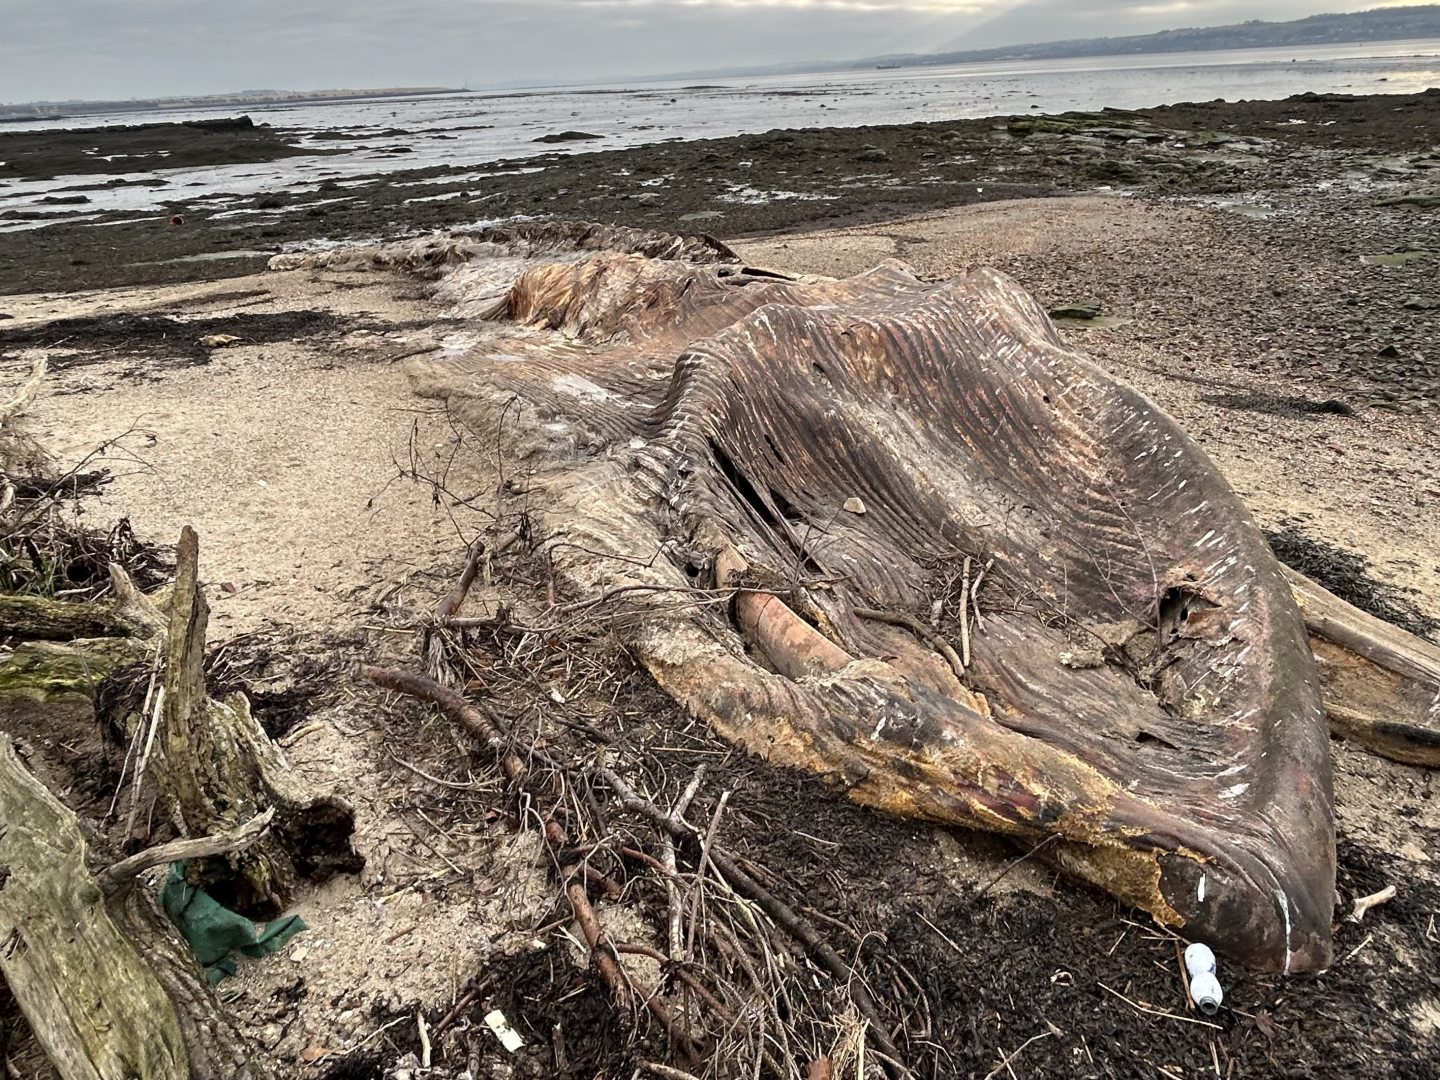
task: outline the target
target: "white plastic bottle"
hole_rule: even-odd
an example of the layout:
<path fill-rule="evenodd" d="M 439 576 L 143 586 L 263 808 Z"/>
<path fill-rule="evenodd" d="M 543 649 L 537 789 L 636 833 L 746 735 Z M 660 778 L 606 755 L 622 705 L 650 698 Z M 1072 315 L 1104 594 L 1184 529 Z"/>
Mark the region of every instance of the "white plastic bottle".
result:
<path fill-rule="evenodd" d="M 1212 950 L 1204 944 L 1194 943 L 1187 947 L 1184 954 L 1185 963 L 1190 979 L 1189 987 L 1190 995 L 1202 1013 L 1210 1017 L 1217 1013 L 1223 1001 L 1223 991 L 1217 977 L 1217 960 Z"/>

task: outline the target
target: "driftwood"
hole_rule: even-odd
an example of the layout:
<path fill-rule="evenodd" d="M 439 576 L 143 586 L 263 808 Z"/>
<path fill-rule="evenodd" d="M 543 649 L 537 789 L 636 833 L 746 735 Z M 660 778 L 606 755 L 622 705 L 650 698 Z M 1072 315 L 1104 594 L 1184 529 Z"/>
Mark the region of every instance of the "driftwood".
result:
<path fill-rule="evenodd" d="M 1422 640 L 1349 605 L 1300 573 L 1284 570 L 1304 618 L 1319 671 L 1326 709 L 1334 730 L 1390 758 L 1415 765 L 1440 766 L 1440 647 Z"/>
<path fill-rule="evenodd" d="M 844 281 L 811 285 L 636 256 L 610 256 L 529 269 L 488 313 L 491 335 L 464 358 L 417 368 L 417 385 L 526 464 L 528 523 L 562 581 L 582 595 L 626 595 L 631 617 L 613 624 L 667 692 L 740 746 L 773 762 L 819 772 L 854 799 L 882 810 L 1047 842 L 1048 859 L 1256 968 L 1307 972 L 1329 964 L 1335 866 L 1328 725 L 1305 623 L 1263 535 L 1210 461 L 1163 412 L 1069 347 L 1033 300 L 1005 277 L 982 268 L 947 283 L 923 284 L 896 262 Z M 716 590 L 738 589 L 730 623 L 665 600 L 707 565 Z M 915 633 L 962 562 L 983 570 L 948 602 L 949 622 Z M 968 665 L 934 651 L 950 639 L 969 645 Z M 459 274 L 449 293 L 467 308 Z"/>
<path fill-rule="evenodd" d="M 23 638 L 43 638 L 49 640 L 120 636 L 130 636 L 135 629 L 115 605 L 104 603 L 70 603 L 31 596 L 0 595 L 0 625 L 7 635 Z"/>
<path fill-rule="evenodd" d="M 236 1025 L 221 1011 L 193 954 L 148 893 L 129 877 L 94 877 L 87 866 L 87 848 L 78 820 L 22 765 L 9 738 L 0 733 L 0 972 L 62 1080 L 163 1080 L 210 1077 L 228 1080 L 262 1080 L 271 1075 Z"/>
<path fill-rule="evenodd" d="M 114 571 L 114 599 L 99 603 L 30 605 L 26 633 L 70 640 L 23 641 L 0 671 L 0 686 L 43 698 L 60 692 L 92 695 L 100 674 L 119 664 L 165 655 L 164 674 L 158 694 L 162 736 L 154 741 L 148 771 L 162 804 L 186 838 L 131 856 L 92 876 L 78 820 L 21 766 L 4 735 L 0 766 L 0 934 L 5 978 L 51 1061 L 64 1078 L 206 1077 L 258 1080 L 271 1074 L 238 1028 L 219 1008 L 191 951 L 137 876 L 149 867 L 189 859 L 192 877 L 227 905 L 265 919 L 289 904 L 297 877 L 355 868 L 360 864 L 350 845 L 354 811 L 338 797 L 315 797 L 304 790 L 252 716 L 243 694 L 216 701 L 206 693 L 203 665 L 208 608 L 197 580 L 199 539 L 186 527 L 179 542 L 176 586 L 160 607 Z M 70 637 L 70 629 L 107 631 L 111 637 Z M 151 742 L 137 716 L 130 737 Z"/>
<path fill-rule="evenodd" d="M 160 610 L 167 598 L 144 596 L 119 566 L 110 566 L 111 597 L 89 602 L 66 602 L 37 597 L 0 594 L 0 637 L 14 643 L 9 655 L 0 660 L 0 696 L 9 693 L 22 694 L 41 701 L 73 696 L 91 697 L 111 671 L 148 659 L 165 628 L 165 617 Z"/>
<path fill-rule="evenodd" d="M 168 792 L 186 836 L 202 836 L 226 832 L 267 811 L 275 812 L 275 828 L 222 863 L 210 863 L 200 882 L 220 886 L 219 895 L 227 905 L 258 918 L 271 918 L 287 908 L 297 882 L 297 861 L 308 871 L 355 867 L 358 861 L 348 842 L 353 829 L 353 808 L 336 796 L 313 796 L 295 780 L 279 751 L 251 715 L 247 699 L 239 693 L 217 702 L 206 693 L 203 666 L 208 607 L 198 583 L 198 536 L 186 526 L 178 543 L 175 594 L 170 606 L 164 686 L 164 767 Z"/>
<path fill-rule="evenodd" d="M 104 896 L 85 865 L 86 847 L 76 817 L 22 766 L 8 738 L 0 734 L 0 800 L 4 833 L 0 840 L 0 863 L 6 868 L 0 898 L 0 970 L 61 1077 L 179 1078 L 188 1076 L 176 1013 L 170 1000 L 133 945 L 117 929 L 105 911 Z"/>

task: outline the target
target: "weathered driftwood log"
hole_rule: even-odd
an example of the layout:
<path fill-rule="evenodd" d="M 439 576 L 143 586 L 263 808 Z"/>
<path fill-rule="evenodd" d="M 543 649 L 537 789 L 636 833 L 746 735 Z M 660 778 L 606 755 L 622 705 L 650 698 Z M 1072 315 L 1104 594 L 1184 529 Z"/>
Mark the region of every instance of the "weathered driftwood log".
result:
<path fill-rule="evenodd" d="M 68 642 L 28 641 L 19 643 L 0 663 L 0 697 L 9 694 L 23 695 L 39 701 L 50 701 L 68 697 L 92 698 L 110 672 L 148 659 L 155 652 L 153 643 L 130 637 L 105 637 Z"/>
<path fill-rule="evenodd" d="M 531 460 L 526 509 L 559 574 L 590 596 L 626 580 L 681 588 L 708 565 L 715 587 L 778 582 L 787 597 L 741 590 L 730 623 L 635 592 L 636 615 L 618 626 L 663 687 L 739 745 L 772 761 L 821 773 L 857 800 L 884 810 L 1040 840 L 1063 867 L 1258 968 L 1306 972 L 1329 964 L 1335 864 L 1328 730 L 1314 658 L 1290 586 L 1251 517 L 1202 451 L 1158 408 L 1068 347 L 1035 301 L 1003 276 L 981 268 L 944 284 L 923 283 L 895 262 L 848 280 L 807 286 L 673 262 L 614 255 L 529 269 L 491 311 L 490 337 L 463 358 L 418 369 L 421 392 L 446 398 L 472 428 Z M 921 634 L 856 614 L 857 609 L 924 616 L 940 598 L 954 629 L 975 630 L 963 685 Z M 947 596 L 945 582 L 965 555 L 992 566 L 979 596 Z M 639 565 L 659 550 L 674 558 Z"/>
<path fill-rule="evenodd" d="M 99 629 L 113 636 L 55 641 L 22 641 L 0 670 L 0 687 L 43 699 L 60 694 L 92 696 L 103 674 L 119 664 L 165 656 L 161 737 L 148 767 L 155 787 L 188 839 L 122 861 L 93 878 L 87 869 L 78 821 L 20 766 L 3 735 L 6 757 L 0 769 L 0 935 L 10 935 L 3 974 L 64 1080 L 186 1076 L 260 1080 L 270 1074 L 232 1020 L 222 1014 L 190 949 L 135 876 L 158 860 L 191 859 L 192 873 L 225 904 L 265 918 L 287 906 L 298 873 L 313 876 L 359 866 L 350 843 L 354 811 L 339 797 L 314 797 L 304 790 L 252 716 L 243 694 L 215 702 L 205 691 L 203 664 L 208 609 L 198 583 L 198 538 L 188 527 L 182 532 L 175 588 L 160 610 L 118 571 L 112 571 L 115 599 L 98 604 L 28 606 L 41 614 L 26 632 L 66 638 L 68 628 Z"/>
<path fill-rule="evenodd" d="M 0 733 L 0 971 L 61 1080 L 179 1080 L 207 1078 L 262 1080 L 271 1074 L 233 1021 L 222 1012 L 192 952 L 149 895 L 128 872 L 97 879 L 88 868 L 86 844 L 79 822 L 21 763 L 9 738 Z"/>
<path fill-rule="evenodd" d="M 65 602 L 36 597 L 0 594 L 0 641 L 13 643 L 8 655 L 0 656 L 0 697 L 8 693 L 22 694 L 41 701 L 71 696 L 93 697 L 100 684 L 114 670 L 150 659 L 167 623 L 162 610 L 168 593 L 150 597 L 141 593 L 121 567 L 112 564 L 110 568 L 112 596 L 91 602 Z"/>
<path fill-rule="evenodd" d="M 79 638 L 130 636 L 136 629 L 111 602 L 75 603 L 47 599 L 42 597 L 0 594 L 0 632 L 13 637 L 52 640 L 67 640 Z"/>
<path fill-rule="evenodd" d="M 263 812 L 274 811 L 275 827 L 255 844 L 194 871 L 227 905 L 258 918 L 274 917 L 289 904 L 297 879 L 297 866 L 307 874 L 328 869 L 355 869 L 359 861 L 350 844 L 354 810 L 340 797 L 311 795 L 294 777 L 278 749 L 251 715 L 247 699 L 239 693 L 217 702 L 206 694 L 203 665 L 208 606 L 198 583 L 198 537 L 189 526 L 183 529 L 177 549 L 176 584 L 169 611 L 163 705 L 164 765 L 167 788 L 186 835 L 194 837 L 227 832 Z"/>
<path fill-rule="evenodd" d="M 22 640 L 0 664 L 0 694 L 20 693 L 43 700 L 69 695 L 93 697 L 101 681 L 117 667 L 154 659 L 159 644 L 164 648 L 163 734 L 151 765 L 163 797 L 184 834 L 193 837 L 226 832 L 269 808 L 276 813 L 275 827 L 260 842 L 220 862 L 196 864 L 195 874 L 217 889 L 223 902 L 258 918 L 272 917 L 287 906 L 299 873 L 311 877 L 360 865 L 349 839 L 353 829 L 353 809 L 339 797 L 312 795 L 294 778 L 277 747 L 264 734 L 241 693 L 217 702 L 206 693 L 203 668 L 208 607 L 198 583 L 198 536 L 186 526 L 179 541 L 176 584 L 161 597 L 144 597 L 119 567 L 112 567 L 113 598 L 85 604 L 0 596 L 0 615 L 18 612 L 20 617 L 0 627 L 8 637 L 40 637 L 52 640 Z"/>
<path fill-rule="evenodd" d="M 1333 727 L 1343 735 L 1396 760 L 1419 765 L 1440 766 L 1440 648 L 1349 605 L 1308 578 L 1287 568 L 1285 573 L 1304 618 L 1319 671 L 1325 706 Z"/>

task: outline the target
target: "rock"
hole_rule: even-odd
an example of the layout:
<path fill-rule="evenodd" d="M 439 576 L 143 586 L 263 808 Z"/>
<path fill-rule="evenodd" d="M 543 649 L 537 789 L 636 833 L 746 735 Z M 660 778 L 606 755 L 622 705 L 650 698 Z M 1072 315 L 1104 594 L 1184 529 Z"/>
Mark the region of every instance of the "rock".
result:
<path fill-rule="evenodd" d="M 1440 300 L 1421 298 L 1423 297 L 1411 297 L 1403 302 L 1403 307 L 1408 310 L 1417 311 L 1440 310 Z M 0 313 L 0 319 L 8 317 Z"/>
<path fill-rule="evenodd" d="M 859 497 L 849 497 L 843 505 L 843 510 L 850 513 L 858 515 L 862 515 L 867 513 L 865 505 Z"/>
<path fill-rule="evenodd" d="M 1387 344 L 1378 351 L 1377 355 L 1382 358 L 1392 359 L 1402 356 L 1400 351 L 1394 344 Z"/>
<path fill-rule="evenodd" d="M 1397 206 L 1405 206 L 1423 209 L 1440 208 L 1440 194 L 1432 193 L 1408 193 L 1400 195 L 1377 200 L 1376 205 L 1384 207 Z"/>
<path fill-rule="evenodd" d="M 1049 314 L 1052 319 L 1071 319 L 1090 320 L 1099 317 L 1102 311 L 1101 302 L 1097 299 L 1086 299 L 1050 310 Z"/>
<path fill-rule="evenodd" d="M 531 140 L 536 143 L 544 143 L 549 144 L 602 139 L 604 136 L 586 132 L 570 130 L 557 133 L 551 133 Z"/>
<path fill-rule="evenodd" d="M 865 162 L 884 162 L 889 160 L 889 154 L 883 149 L 876 147 L 872 147 L 860 151 L 856 156 L 855 160 Z"/>

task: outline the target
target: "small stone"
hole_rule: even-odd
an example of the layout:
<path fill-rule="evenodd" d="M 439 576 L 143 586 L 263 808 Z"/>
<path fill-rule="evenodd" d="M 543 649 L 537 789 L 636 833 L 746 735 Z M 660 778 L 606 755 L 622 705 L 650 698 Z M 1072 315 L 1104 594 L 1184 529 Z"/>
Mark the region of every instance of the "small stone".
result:
<path fill-rule="evenodd" d="M 1071 319 L 1090 320 L 1099 317 L 1102 311 L 1102 306 L 1099 300 L 1093 299 L 1086 299 L 1050 310 L 1049 314 L 1051 318 L 1060 319 Z"/>
<path fill-rule="evenodd" d="M 847 512 L 858 515 L 862 515 L 866 513 L 866 507 L 862 500 L 858 497 L 850 497 L 843 505 L 843 509 Z"/>
<path fill-rule="evenodd" d="M 1402 356 L 1400 351 L 1394 344 L 1387 344 L 1379 350 L 1377 355 L 1382 358 L 1392 359 Z"/>
<path fill-rule="evenodd" d="M 889 154 L 884 150 L 877 147 L 867 148 L 856 155 L 856 160 L 863 162 L 884 162 L 889 160 Z"/>

